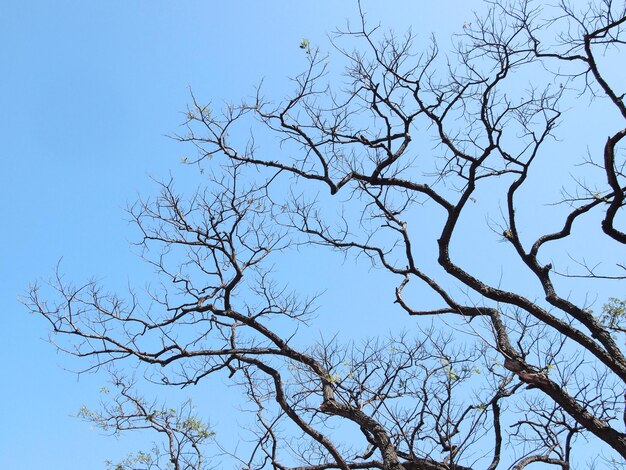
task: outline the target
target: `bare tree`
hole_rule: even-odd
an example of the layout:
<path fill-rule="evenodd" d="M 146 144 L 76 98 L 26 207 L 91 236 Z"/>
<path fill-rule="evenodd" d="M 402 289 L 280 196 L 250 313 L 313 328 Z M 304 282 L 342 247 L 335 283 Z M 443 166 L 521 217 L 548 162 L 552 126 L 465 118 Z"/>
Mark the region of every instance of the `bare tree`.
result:
<path fill-rule="evenodd" d="M 132 293 L 128 299 L 106 294 L 95 282 L 76 287 L 58 278 L 51 285 L 61 300 L 52 304 L 36 285 L 30 292 L 28 305 L 49 320 L 60 348 L 92 360 L 91 367 L 131 361 L 160 366 L 151 377 L 167 385 L 188 386 L 222 372 L 242 388 L 257 417 L 250 449 L 230 453 L 241 468 L 293 470 L 524 468 L 537 462 L 567 469 L 588 457 L 580 450 L 590 439 L 616 465 L 626 456 L 625 359 L 623 350 L 626 310 L 622 301 L 624 223 L 626 107 L 620 79 L 626 4 L 604 0 L 588 4 L 545 6 L 530 1 L 488 2 L 489 11 L 465 24 L 454 51 L 443 55 L 435 41 L 420 49 L 411 33 L 401 37 L 361 22 L 338 32 L 333 45 L 347 63 L 344 76 L 337 78 L 327 68 L 327 57 L 305 40 L 301 45 L 309 67 L 294 79 L 295 89 L 286 101 L 271 103 L 259 90 L 254 100 L 216 111 L 194 98 L 188 112 L 187 133 L 178 138 L 196 146 L 199 155 L 187 163 L 210 167 L 209 185 L 186 199 L 166 181 L 157 200 L 140 201 L 130 212 L 143 235 L 144 258 L 157 268 L 163 282 L 146 306 Z M 305 299 L 272 279 L 272 263 L 301 244 L 363 256 L 398 280 L 391 298 L 400 312 L 432 320 L 418 332 L 345 344 L 335 338 L 313 345 L 304 343 L 299 331 L 312 319 L 317 299 Z M 575 144 L 588 147 L 587 155 L 559 140 L 558 126 L 570 115 L 582 115 L 585 129 Z M 114 407 L 108 415 L 92 415 L 97 422 L 123 429 L 130 413 Z M 468 245 L 487 248 L 494 256 L 467 264 Z M 598 117 L 586 111 L 600 102 L 603 107 L 601 137 L 593 135 Z M 176 468 L 199 468 L 201 463 L 180 465 L 178 454 L 169 452 Z M 121 399 L 137 408 L 142 400 L 130 398 L 123 385 Z M 141 413 L 146 427 L 169 429 Z M 606 305 L 601 313 L 592 311 L 594 297 Z M 602 289 L 612 289 L 615 298 L 602 300 Z M 241 141 L 251 125 L 255 139 Z M 550 218 L 532 218 L 547 207 Z M 551 199 L 554 187 L 561 190 L 560 200 Z M 276 147 L 264 135 L 279 137 Z"/>
<path fill-rule="evenodd" d="M 205 468 L 202 450 L 203 443 L 212 437 L 212 432 L 208 430 L 207 425 L 196 417 L 190 401 L 183 403 L 179 409 L 169 408 L 154 402 L 149 402 L 143 397 L 137 395 L 133 390 L 134 381 L 114 373 L 112 373 L 112 383 L 115 388 L 113 392 L 107 387 L 101 388 L 101 393 L 106 397 L 100 410 L 91 410 L 83 406 L 79 413 L 80 417 L 107 432 L 117 435 L 129 431 L 154 431 L 164 436 L 165 444 L 161 446 L 156 445 L 148 452 L 140 452 L 125 459 L 125 461 L 114 466 L 110 461 L 108 467 L 118 469 L 135 468 L 136 464 L 148 469 L 169 468 L 176 470 L 192 469 L 199 470 Z"/>

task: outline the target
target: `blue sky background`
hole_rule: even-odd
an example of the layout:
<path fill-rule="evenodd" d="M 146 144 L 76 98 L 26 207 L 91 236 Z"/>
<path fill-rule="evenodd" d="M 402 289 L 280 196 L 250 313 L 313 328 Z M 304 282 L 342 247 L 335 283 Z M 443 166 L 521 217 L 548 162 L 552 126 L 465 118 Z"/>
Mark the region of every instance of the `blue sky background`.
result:
<path fill-rule="evenodd" d="M 219 103 L 250 95 L 262 78 L 269 96 L 282 97 L 287 76 L 298 74 L 306 64 L 298 45 L 303 38 L 330 51 L 326 35 L 356 14 L 356 2 L 326 0 L 311 2 L 263 1 L 124 1 L 8 0 L 0 5 L 0 201 L 0 280 L 0 310 L 3 321 L 0 331 L 0 466 L 9 469 L 67 469 L 103 468 L 105 458 L 117 459 L 133 448 L 133 442 L 107 438 L 72 416 L 84 404 L 93 404 L 106 378 L 100 375 L 77 376 L 62 369 L 72 364 L 46 341 L 48 328 L 42 319 L 28 315 L 17 299 L 33 280 L 49 277 L 61 257 L 63 269 L 72 279 L 101 278 L 111 287 L 123 288 L 128 282 L 141 285 L 151 274 L 128 247 L 133 235 L 123 209 L 139 195 L 156 191 L 148 176 L 167 177 L 171 169 L 184 181 L 186 173 L 194 170 L 181 167 L 179 160 L 189 150 L 165 136 L 179 132 L 191 89 L 204 101 Z M 431 1 L 364 1 L 370 19 L 402 33 L 409 25 L 425 42 L 432 30 L 437 32 L 444 48 L 450 44 L 449 36 L 471 18 L 473 2 L 454 0 Z M 208 399 L 226 414 L 214 418 L 226 421 L 230 403 L 218 387 Z M 341 272 L 327 272 L 323 258 L 310 271 L 339 281 Z M 360 283 L 379 283 L 375 273 Z M 382 326 L 389 320 L 376 316 Z M 374 299 L 362 298 L 363 305 Z"/>
<path fill-rule="evenodd" d="M 0 96 L 0 188 L 2 229 L 0 233 L 0 310 L 4 319 L 0 334 L 0 423 L 0 463 L 7 469 L 63 468 L 67 470 L 104 467 L 103 460 L 120 457 L 132 448 L 132 442 L 107 438 L 72 416 L 82 404 L 93 404 L 106 377 L 98 375 L 77 376 L 63 369 L 72 365 L 47 342 L 47 326 L 41 319 L 28 315 L 16 298 L 34 280 L 49 277 L 61 257 L 64 271 L 73 279 L 84 279 L 93 275 L 104 280 L 108 286 L 119 287 L 150 277 L 128 246 L 132 233 L 122 210 L 140 194 L 155 192 L 147 176 L 165 177 L 172 168 L 181 173 L 179 158 L 188 150 L 164 136 L 179 131 L 191 87 L 198 96 L 220 103 L 250 94 L 263 77 L 270 93 L 282 97 L 283 91 L 272 86 L 301 71 L 305 60 L 298 46 L 302 38 L 329 49 L 326 35 L 356 13 L 356 2 L 144 1 L 27 0 L 2 2 L 0 9 L 0 54 L 2 65 Z M 371 19 L 401 31 L 411 24 L 424 29 L 424 38 L 434 26 L 446 37 L 449 30 L 458 30 L 468 12 L 468 2 L 447 0 L 443 2 L 365 2 Z M 439 20 L 440 8 L 447 9 L 445 24 Z"/>

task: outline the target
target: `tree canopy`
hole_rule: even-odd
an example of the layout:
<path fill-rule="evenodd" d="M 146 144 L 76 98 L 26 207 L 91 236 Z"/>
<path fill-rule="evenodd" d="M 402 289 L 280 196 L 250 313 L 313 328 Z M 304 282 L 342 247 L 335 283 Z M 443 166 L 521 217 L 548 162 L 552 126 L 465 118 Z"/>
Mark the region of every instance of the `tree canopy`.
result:
<path fill-rule="evenodd" d="M 426 470 L 524 468 L 540 462 L 565 469 L 587 462 L 589 440 L 603 465 L 619 465 L 626 456 L 626 359 L 623 355 L 626 311 L 623 295 L 625 230 L 624 226 L 626 110 L 622 64 L 626 4 L 607 0 L 581 5 L 562 2 L 553 7 L 525 0 L 488 2 L 488 11 L 465 23 L 449 50 L 410 32 L 403 35 L 369 23 L 365 17 L 334 34 L 332 58 L 306 38 L 298 45 L 308 64 L 284 99 L 269 99 L 259 86 L 254 97 L 221 109 L 192 94 L 184 133 L 175 137 L 196 151 L 182 162 L 197 167 L 205 183 L 195 191 L 180 191 L 173 179 L 159 182 L 160 194 L 139 201 L 128 210 L 141 235 L 142 260 L 155 266 L 158 282 L 145 292 L 110 294 L 97 282 L 69 283 L 59 274 L 50 284 L 33 286 L 25 303 L 49 321 L 57 347 L 86 361 L 85 369 L 111 368 L 113 385 L 101 410 L 82 410 L 80 415 L 106 430 L 156 430 L 164 444 L 131 457 L 116 468 L 206 469 L 218 453 L 224 468 Z M 369 268 L 386 275 L 396 287 L 376 294 L 388 299 L 388 333 L 346 340 L 332 315 L 341 316 L 343 325 L 360 325 L 362 311 L 325 307 L 323 294 L 307 296 L 294 290 L 279 273 L 281 264 L 305 248 L 316 254 L 337 251 L 367 276 Z M 255 418 L 240 447 L 219 441 L 219 433 L 204 422 L 212 410 L 195 411 L 188 402 L 175 409 L 144 397 L 140 381 L 145 379 L 172 387 L 188 387 L 226 377 L 242 395 Z M 347 278 L 345 296 L 359 297 L 359 279 Z M 415 317 L 412 330 L 393 326 L 405 316 Z M 308 267 L 302 262 L 297 271 L 306 280 Z M 131 376 L 139 364 L 144 377 Z M 323 279 L 311 281 L 322 292 Z"/>

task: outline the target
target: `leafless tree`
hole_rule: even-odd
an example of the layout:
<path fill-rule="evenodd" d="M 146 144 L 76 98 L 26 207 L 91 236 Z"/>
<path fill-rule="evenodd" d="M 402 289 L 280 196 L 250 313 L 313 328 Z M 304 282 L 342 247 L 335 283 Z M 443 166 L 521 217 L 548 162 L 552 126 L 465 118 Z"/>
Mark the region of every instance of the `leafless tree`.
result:
<path fill-rule="evenodd" d="M 165 445 L 161 446 L 156 445 L 148 452 L 139 452 L 126 458 L 124 462 L 114 466 L 112 462 L 108 462 L 109 468 L 121 469 L 141 467 L 149 469 L 170 468 L 177 470 L 191 469 L 198 470 L 205 468 L 201 447 L 203 443 L 212 437 L 212 433 L 203 422 L 196 417 L 191 402 L 187 401 L 178 409 L 170 408 L 160 405 L 156 402 L 149 402 L 134 392 L 134 381 L 114 373 L 112 379 L 113 391 L 106 387 L 101 388 L 101 393 L 106 397 L 100 410 L 91 410 L 83 406 L 79 413 L 80 417 L 106 431 L 116 435 L 128 431 L 153 431 L 165 436 Z"/>
<path fill-rule="evenodd" d="M 588 457 L 581 449 L 590 440 L 606 460 L 618 465 L 626 455 L 624 324 L 626 309 L 622 300 L 624 227 L 626 106 L 623 79 L 625 3 L 603 0 L 581 5 L 498 0 L 487 4 L 489 10 L 464 24 L 453 51 L 443 54 L 434 40 L 424 47 L 411 33 L 401 36 L 370 27 L 361 11 L 361 22 L 337 33 L 333 44 L 346 64 L 344 76 L 336 77 L 328 67 L 328 58 L 306 40 L 301 45 L 309 67 L 294 79 L 295 90 L 284 102 L 267 101 L 260 88 L 254 100 L 217 111 L 193 97 L 183 141 L 193 144 L 199 153 L 187 163 L 210 168 L 209 185 L 188 198 L 175 191 L 173 180 L 162 184 L 159 198 L 139 202 L 130 212 L 143 235 L 144 259 L 157 267 L 162 283 L 146 306 L 133 293 L 127 298 L 106 294 L 96 282 L 75 286 L 58 278 L 50 284 L 60 301 L 51 302 L 38 285 L 31 289 L 27 305 L 49 321 L 60 349 L 92 360 L 91 367 L 133 361 L 159 366 L 150 377 L 170 386 L 190 386 L 221 372 L 242 388 L 256 416 L 250 449 L 230 453 L 240 468 L 292 470 L 525 468 L 537 462 L 567 469 Z M 299 334 L 312 320 L 317 299 L 304 299 L 272 278 L 272 263 L 302 244 L 363 256 L 398 281 L 391 298 L 398 312 L 421 318 L 422 330 L 345 344 L 336 337 L 311 345 Z M 167 435 L 173 424 L 161 425 L 147 416 L 114 408 L 94 420 L 122 430 L 131 415 Z M 584 122 L 574 147 L 560 136 L 558 126 L 574 114 Z M 466 261 L 473 245 L 492 254 L 479 263 Z M 125 384 L 121 399 L 139 408 Z M 615 292 L 613 300 L 601 297 L 606 289 Z M 546 210 L 550 216 L 534 219 L 535 212 Z M 600 107 L 602 117 L 586 111 Z"/>

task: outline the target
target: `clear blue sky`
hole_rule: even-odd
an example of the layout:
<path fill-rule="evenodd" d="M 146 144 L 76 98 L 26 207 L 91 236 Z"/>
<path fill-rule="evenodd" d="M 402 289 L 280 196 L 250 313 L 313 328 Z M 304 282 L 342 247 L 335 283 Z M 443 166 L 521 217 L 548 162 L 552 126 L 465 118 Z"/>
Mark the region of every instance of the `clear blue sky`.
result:
<path fill-rule="evenodd" d="M 298 46 L 302 38 L 329 50 L 326 34 L 356 14 L 356 2 L 329 0 L 304 2 L 264 1 L 54 0 L 6 0 L 0 7 L 0 184 L 0 280 L 0 310 L 3 322 L 0 331 L 0 465 L 7 469 L 73 469 L 103 468 L 105 458 L 118 458 L 130 449 L 124 441 L 106 438 L 72 416 L 81 405 L 94 403 L 105 376 L 96 375 L 78 377 L 62 369 L 70 363 L 46 341 L 47 328 L 42 319 L 29 316 L 16 299 L 32 281 L 48 277 L 61 257 L 64 269 L 73 280 L 96 276 L 115 288 L 147 278 L 149 274 L 127 245 L 133 234 L 125 220 L 124 207 L 139 195 L 155 191 L 147 176 L 166 177 L 171 168 L 185 177 L 178 160 L 188 150 L 164 136 L 178 132 L 191 89 L 204 100 L 229 101 L 250 94 L 263 77 L 269 94 L 280 97 L 284 92 L 273 85 L 300 71 L 305 62 Z M 429 1 L 364 1 L 370 20 L 402 32 L 409 26 L 424 40 L 435 30 L 446 47 L 451 30 L 456 32 L 469 17 L 473 2 L 458 0 Z"/>
<path fill-rule="evenodd" d="M 298 46 L 302 37 L 327 48 L 326 35 L 356 12 L 356 2 L 319 1 L 307 2 L 126 1 L 8 0 L 0 5 L 0 54 L 2 65 L 0 96 L 0 189 L 2 225 L 0 251 L 0 311 L 4 322 L 0 332 L 0 423 L 0 460 L 6 469 L 66 469 L 104 468 L 103 461 L 126 453 L 125 441 L 105 438 L 71 415 L 83 404 L 95 403 L 104 376 L 76 376 L 64 370 L 69 361 L 46 342 L 47 328 L 42 320 L 28 315 L 16 299 L 32 280 L 48 277 L 61 257 L 65 271 L 75 280 L 95 275 L 114 287 L 145 278 L 146 273 L 127 245 L 132 235 L 122 209 L 139 194 L 154 191 L 146 176 L 166 176 L 187 150 L 164 136 L 178 131 L 189 96 L 188 87 L 203 98 L 228 101 L 250 93 L 263 77 L 270 91 L 280 97 L 283 91 L 272 89 L 272 82 L 283 83 L 285 77 L 299 72 L 304 62 Z M 425 7 L 411 1 L 365 2 L 371 18 L 400 31 L 412 24 L 426 37 L 433 27 L 448 31 L 458 29 L 468 11 L 467 2 L 447 0 L 442 2 L 424 2 Z M 448 11 L 444 24 L 438 17 L 443 6 Z"/>

